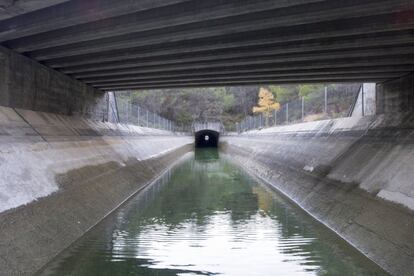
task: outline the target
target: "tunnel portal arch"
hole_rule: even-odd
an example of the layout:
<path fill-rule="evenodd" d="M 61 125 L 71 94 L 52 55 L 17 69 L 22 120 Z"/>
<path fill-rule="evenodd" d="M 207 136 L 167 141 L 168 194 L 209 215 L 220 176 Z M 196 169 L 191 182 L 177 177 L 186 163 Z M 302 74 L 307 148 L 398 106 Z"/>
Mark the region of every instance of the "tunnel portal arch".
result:
<path fill-rule="evenodd" d="M 206 147 L 218 147 L 220 133 L 218 131 L 206 129 L 204 130 L 200 130 L 196 132 L 195 133 L 195 147 L 199 148 Z"/>

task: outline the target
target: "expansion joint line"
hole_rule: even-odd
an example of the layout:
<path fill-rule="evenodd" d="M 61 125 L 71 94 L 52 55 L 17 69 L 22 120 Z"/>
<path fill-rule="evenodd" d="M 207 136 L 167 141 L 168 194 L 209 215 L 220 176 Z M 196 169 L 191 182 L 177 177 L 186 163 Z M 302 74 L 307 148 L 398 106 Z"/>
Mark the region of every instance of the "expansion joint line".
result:
<path fill-rule="evenodd" d="M 29 125 L 32 129 L 44 142 L 48 143 L 48 141 L 42 136 L 40 132 L 35 129 L 24 117 L 24 116 L 21 115 L 16 109 L 17 108 L 13 108 L 13 109 L 20 118 Z"/>

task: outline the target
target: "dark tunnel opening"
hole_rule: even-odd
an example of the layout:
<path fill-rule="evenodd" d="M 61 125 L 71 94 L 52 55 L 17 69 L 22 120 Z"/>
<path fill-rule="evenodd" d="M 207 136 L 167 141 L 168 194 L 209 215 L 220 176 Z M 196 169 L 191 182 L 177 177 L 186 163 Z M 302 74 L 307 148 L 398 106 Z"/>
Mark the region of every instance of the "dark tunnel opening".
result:
<path fill-rule="evenodd" d="M 202 130 L 195 133 L 195 147 L 199 148 L 206 147 L 218 147 L 219 136 L 219 132 L 211 130 Z"/>

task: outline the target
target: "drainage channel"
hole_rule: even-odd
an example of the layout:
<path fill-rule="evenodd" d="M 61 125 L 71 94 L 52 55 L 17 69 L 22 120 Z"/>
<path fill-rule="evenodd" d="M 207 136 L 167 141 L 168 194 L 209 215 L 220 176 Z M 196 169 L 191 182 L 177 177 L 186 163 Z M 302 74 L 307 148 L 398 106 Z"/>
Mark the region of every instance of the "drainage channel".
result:
<path fill-rule="evenodd" d="M 217 149 L 196 149 L 193 155 L 175 166 L 157 181 L 136 195 L 97 225 L 43 268 L 37 275 L 299 275 L 387 275 L 384 271 L 328 229 L 316 221 L 276 192 L 249 175 L 239 167 L 226 158 L 221 158 Z"/>

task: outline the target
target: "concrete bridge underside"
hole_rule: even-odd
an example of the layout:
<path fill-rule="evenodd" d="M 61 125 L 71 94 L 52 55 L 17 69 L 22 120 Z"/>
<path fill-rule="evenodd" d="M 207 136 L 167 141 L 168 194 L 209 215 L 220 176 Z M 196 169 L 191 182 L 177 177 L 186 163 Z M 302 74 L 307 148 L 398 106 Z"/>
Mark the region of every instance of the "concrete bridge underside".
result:
<path fill-rule="evenodd" d="M 157 0 L 123 1 L 97 0 L 86 1 L 78 0 L 12 1 L 0 0 L 0 44 L 5 47 L 70 76 L 102 91 L 117 90 L 228 85 L 243 85 L 267 83 L 370 81 L 377 82 L 398 78 L 414 71 L 414 0 L 344 0 L 338 1 L 304 0 L 277 1 L 271 0 Z"/>

